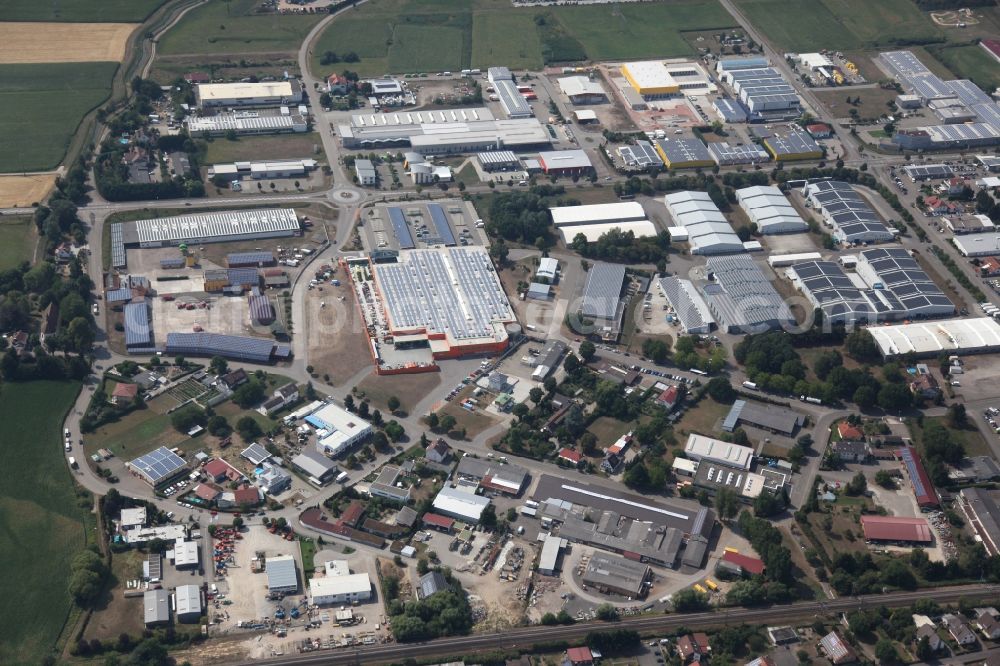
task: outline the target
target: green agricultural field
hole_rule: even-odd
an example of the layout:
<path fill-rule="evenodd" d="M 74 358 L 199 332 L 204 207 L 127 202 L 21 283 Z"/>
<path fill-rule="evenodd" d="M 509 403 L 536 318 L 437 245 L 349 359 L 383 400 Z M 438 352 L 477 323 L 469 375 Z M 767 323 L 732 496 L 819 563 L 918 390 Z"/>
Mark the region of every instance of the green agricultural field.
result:
<path fill-rule="evenodd" d="M 278 160 L 283 159 L 292 159 L 313 156 L 315 146 L 322 146 L 322 141 L 316 132 L 299 133 L 264 136 L 247 136 L 232 142 L 222 137 L 205 143 L 206 149 L 204 155 L 199 157 L 199 162 L 205 165 L 245 160 L 266 159 Z"/>
<path fill-rule="evenodd" d="M 173 56 L 205 54 L 222 56 L 248 54 L 284 53 L 297 52 L 308 31 L 326 15 L 321 13 L 299 15 L 255 14 L 255 10 L 260 4 L 259 0 L 231 0 L 227 2 L 213 1 L 187 13 L 181 21 L 161 38 L 158 45 L 158 54 L 165 57 Z"/>
<path fill-rule="evenodd" d="M 366 77 L 387 72 L 410 73 L 505 65 L 516 69 L 540 67 L 544 63 L 591 60 L 687 56 L 695 53 L 683 37 L 682 32 L 728 28 L 737 23 L 716 0 L 681 0 L 635 4 L 512 8 L 508 0 L 473 0 L 467 3 L 456 0 L 372 0 L 332 22 L 313 46 L 311 68 L 318 74 L 351 69 Z M 321 64 L 322 55 L 329 51 L 341 56 L 352 51 L 360 56 L 361 62 Z"/>
<path fill-rule="evenodd" d="M 0 172 L 41 171 L 53 168 L 60 163 L 70 142 L 84 115 L 107 99 L 111 90 L 111 80 L 117 68 L 118 63 L 62 63 L 58 64 L 20 64 L 0 65 L 0 109 L 4 110 L 0 117 Z"/>
<path fill-rule="evenodd" d="M 899 44 L 944 41 L 945 35 L 909 0 L 881 0 L 874 2 L 867 0 L 738 0 L 739 7 L 749 20 L 771 40 L 777 48 L 789 51 L 806 52 L 824 48 L 844 51 L 858 48 Z"/>
<path fill-rule="evenodd" d="M 17 461 L 18 474 L 9 474 L 0 488 L 0 566 L 4 581 L 3 590 L 8 602 L 0 604 L 0 622 L 4 627 L 0 640 L 0 664 L 38 664 L 52 650 L 73 607 L 68 590 L 70 561 L 86 544 L 87 511 L 81 508 L 71 475 L 63 456 L 61 431 L 63 417 L 72 406 L 80 387 L 79 382 L 46 382 L 0 385 L 0 420 L 4 425 L 4 436 L 0 438 L 0 451 L 6 460 Z"/>
<path fill-rule="evenodd" d="M 0 219 L 0 271 L 15 268 L 23 262 L 31 260 L 36 239 L 31 216 L 5 216 Z"/>
<path fill-rule="evenodd" d="M 949 47 L 934 50 L 934 55 L 958 76 L 971 79 L 987 92 L 993 90 L 1000 85 L 1000 64 L 979 45 L 967 45 L 956 47 Z"/>
<path fill-rule="evenodd" d="M 141 22 L 160 6 L 164 4 L 165 0 L 60 0 L 56 2 L 39 2 L 35 0 L 4 0 L 0 14 L 4 21 L 98 22 Z"/>

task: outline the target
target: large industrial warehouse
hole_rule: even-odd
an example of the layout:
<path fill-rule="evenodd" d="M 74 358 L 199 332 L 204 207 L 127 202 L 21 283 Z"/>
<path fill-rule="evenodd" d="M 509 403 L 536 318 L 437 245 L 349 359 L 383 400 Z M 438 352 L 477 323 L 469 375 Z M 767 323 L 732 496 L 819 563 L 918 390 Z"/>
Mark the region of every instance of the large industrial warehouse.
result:
<path fill-rule="evenodd" d="M 628 62 L 621 67 L 621 73 L 636 92 L 646 98 L 651 99 L 676 95 L 680 90 L 680 85 L 669 72 L 665 64 L 660 61 Z"/>
<path fill-rule="evenodd" d="M 683 227 L 688 234 L 692 254 L 707 255 L 744 252 L 744 245 L 717 206 L 705 192 L 683 191 L 670 194 L 664 197 L 665 206 L 677 225 Z"/>
<path fill-rule="evenodd" d="M 714 164 L 715 160 L 704 143 L 694 138 L 665 138 L 657 141 L 655 145 L 657 152 L 665 165 L 669 168 L 673 169 L 709 167 Z"/>
<path fill-rule="evenodd" d="M 362 441 L 372 433 L 372 427 L 370 423 L 345 409 L 332 403 L 328 403 L 317 411 L 305 417 L 305 421 L 317 429 L 317 441 L 316 448 L 327 455 L 338 456 L 344 453 L 356 444 Z"/>
<path fill-rule="evenodd" d="M 1000 323 L 990 317 L 981 317 L 883 326 L 866 327 L 878 346 L 882 356 L 887 358 L 910 353 L 923 357 L 937 357 L 943 353 L 952 354 L 966 354 L 990 352 L 1000 350 Z"/>
<path fill-rule="evenodd" d="M 803 232 L 809 227 L 783 194 L 780 189 L 774 186 L 753 186 L 740 189 L 735 192 L 739 204 L 746 211 L 750 221 L 756 225 L 759 232 L 764 235 Z"/>
<path fill-rule="evenodd" d="M 390 333 L 394 336 L 404 336 L 411 342 L 426 341 L 435 358 L 450 358 L 473 353 L 502 351 L 508 344 L 506 324 L 513 322 L 515 317 L 487 252 L 482 248 L 454 248 L 402 251 L 396 262 L 373 264 L 375 284 L 384 307 Z"/>
<path fill-rule="evenodd" d="M 261 363 L 267 363 L 277 360 L 286 359 L 292 354 L 288 345 L 280 345 L 269 339 L 248 337 L 201 332 L 186 333 L 176 332 L 167 332 L 165 352 L 171 356 L 211 357 L 220 356 L 230 359 Z"/>
<path fill-rule="evenodd" d="M 865 250 L 860 253 L 856 267 L 857 274 L 861 276 L 869 286 L 875 289 L 888 291 L 897 299 L 908 317 L 922 317 L 949 316 L 955 313 L 955 306 L 923 270 L 915 259 L 902 247 L 890 247 Z"/>
<path fill-rule="evenodd" d="M 657 282 L 659 289 L 670 305 L 680 324 L 682 332 L 686 334 L 705 334 L 710 332 L 715 322 L 707 305 L 690 280 L 671 276 L 660 278 Z"/>
<path fill-rule="evenodd" d="M 880 242 L 887 242 L 894 239 L 895 235 L 882 221 L 866 200 L 852 188 L 850 184 L 840 181 L 821 181 L 807 184 L 804 189 L 803 194 L 814 208 L 820 211 L 825 223 L 833 228 L 833 237 L 843 244 Z"/>
<path fill-rule="evenodd" d="M 737 255 L 722 257 L 709 257 L 705 270 L 714 276 L 714 280 L 702 287 L 705 299 L 721 328 L 729 333 L 756 333 L 795 324 L 795 320 L 786 303 L 750 255 Z"/>
<path fill-rule="evenodd" d="M 196 86 L 196 99 L 200 107 L 268 106 L 274 106 L 300 103 L 304 97 L 300 81 L 291 78 L 283 81 L 219 83 L 201 84 Z"/>
<path fill-rule="evenodd" d="M 620 329 L 625 303 L 621 297 L 626 274 L 624 265 L 598 262 L 591 266 L 588 272 L 580 307 L 580 316 L 593 322 L 597 332 L 605 339 L 617 339 Z"/>
<path fill-rule="evenodd" d="M 1000 234 L 994 234 L 987 233 L 983 234 L 978 234 L 956 235 L 952 240 L 955 246 L 966 257 L 991 256 L 1000 254 Z"/>
<path fill-rule="evenodd" d="M 633 232 L 636 237 L 656 236 L 657 231 L 652 222 L 648 220 L 642 205 L 637 202 L 621 202 L 616 203 L 558 207 L 549 209 L 555 227 L 561 232 L 566 243 L 570 244 L 578 233 L 583 233 L 589 242 L 594 242 L 603 234 L 617 227 L 623 232 Z"/>
<path fill-rule="evenodd" d="M 161 247 L 184 243 L 195 244 L 293 236 L 301 233 L 301 227 L 294 209 L 256 209 L 244 211 L 231 211 L 191 214 L 143 220 L 125 223 L 124 244 L 130 247 Z"/>
<path fill-rule="evenodd" d="M 428 111 L 412 111 L 375 114 L 371 113 L 353 115 L 350 124 L 338 126 L 338 132 L 346 149 L 376 149 L 407 146 L 422 154 L 477 153 L 488 151 L 549 147 L 552 138 L 536 118 L 496 119 L 488 109 L 483 107 Z"/>
<path fill-rule="evenodd" d="M 184 121 L 188 131 L 193 136 L 222 136 L 232 131 L 239 135 L 257 135 L 287 133 L 300 133 L 308 131 L 308 122 L 305 117 L 297 113 L 285 115 L 279 114 L 261 114 L 255 111 L 244 110 L 210 116 L 189 116 Z"/>

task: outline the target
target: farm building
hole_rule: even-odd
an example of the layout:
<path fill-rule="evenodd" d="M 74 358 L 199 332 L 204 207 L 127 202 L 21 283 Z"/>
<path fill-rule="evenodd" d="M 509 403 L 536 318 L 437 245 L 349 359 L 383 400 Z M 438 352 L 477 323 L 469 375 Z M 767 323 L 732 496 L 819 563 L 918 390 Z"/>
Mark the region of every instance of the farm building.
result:
<path fill-rule="evenodd" d="M 625 167 L 635 169 L 651 169 L 663 167 L 663 162 L 659 154 L 650 142 L 639 140 L 633 145 L 624 145 L 617 148 L 617 151 Z"/>
<path fill-rule="evenodd" d="M 211 165 L 208 169 L 208 175 L 210 179 L 218 176 L 230 180 L 237 180 L 247 176 L 255 180 L 279 178 L 288 178 L 304 176 L 316 169 L 318 164 L 315 159 L 306 159 L 263 161 L 249 161 Z"/>
<path fill-rule="evenodd" d="M 285 115 L 262 115 L 254 111 L 234 111 L 210 116 L 188 116 L 184 121 L 190 136 L 223 136 L 231 131 L 239 135 L 259 135 L 289 133 L 300 133 L 308 131 L 309 123 L 305 117 L 297 113 Z"/>
<path fill-rule="evenodd" d="M 411 342 L 425 340 L 435 358 L 454 358 L 469 354 L 504 350 L 509 342 L 505 326 L 515 320 L 514 315 L 487 252 L 481 248 L 455 248 L 429 250 L 412 250 L 401 252 L 396 262 L 373 264 L 374 279 L 381 300 L 384 304 L 388 327 L 394 336 L 404 336 Z M 442 297 L 431 301 L 421 298 L 420 294 L 436 293 Z"/>
<path fill-rule="evenodd" d="M 593 172 L 593 165 L 586 151 L 578 149 L 572 150 L 546 151 L 539 153 L 539 161 L 543 171 L 549 175 L 585 175 Z"/>
<path fill-rule="evenodd" d="M 616 228 L 624 232 L 632 232 L 638 237 L 656 236 L 656 227 L 648 220 L 642 205 L 637 202 L 620 202 L 616 203 L 555 207 L 549 209 L 554 225 L 562 234 L 566 243 L 570 244 L 578 233 L 583 233 L 589 242 L 595 241 L 606 232 Z"/>
<path fill-rule="evenodd" d="M 717 206 L 705 192 L 683 191 L 665 195 L 664 203 L 673 220 L 687 232 L 692 254 L 703 254 L 707 255 L 743 252 L 745 247 Z"/>
<path fill-rule="evenodd" d="M 587 585 L 591 586 L 604 593 L 609 593 L 624 596 L 630 599 L 638 599 L 644 597 L 647 590 L 647 585 L 652 577 L 652 569 L 647 565 L 617 556 L 596 552 L 591 558 L 583 575 L 583 582 Z"/>
<path fill-rule="evenodd" d="M 332 561 L 324 563 L 325 575 L 312 577 L 309 582 L 310 596 L 314 605 L 325 606 L 368 601 L 372 595 L 371 589 L 372 585 L 368 574 L 350 574 L 347 561 Z"/>
<path fill-rule="evenodd" d="M 437 155 L 461 153 L 478 153 L 501 150 L 523 150 L 551 145 L 551 136 L 536 118 L 496 119 L 486 107 L 442 110 L 383 113 L 365 113 L 352 116 L 350 124 L 337 126 L 344 148 L 361 150 L 408 146 L 417 152 Z"/>
<path fill-rule="evenodd" d="M 434 499 L 432 505 L 436 513 L 457 519 L 470 524 L 478 524 L 483 512 L 490 503 L 488 498 L 475 494 L 472 488 L 463 487 L 455 488 L 445 485 Z"/>
<path fill-rule="evenodd" d="M 303 100 L 302 84 L 296 79 L 290 78 L 282 81 L 263 82 L 211 83 L 200 84 L 195 87 L 197 104 L 204 108 L 217 107 L 256 106 L 263 107 L 296 104 Z"/>
<path fill-rule="evenodd" d="M 124 231 L 124 245 L 132 247 L 159 247 L 173 245 L 232 241 L 300 235 L 301 227 L 294 209 L 255 209 L 246 211 L 231 211 L 191 214 L 128 222 Z"/>
<path fill-rule="evenodd" d="M 180 585 L 175 589 L 174 598 L 177 621 L 181 623 L 197 623 L 205 610 L 202 601 L 201 590 L 198 585 L 189 584 L 187 585 Z"/>
<path fill-rule="evenodd" d="M 765 235 L 787 233 L 803 232 L 807 230 L 808 226 L 778 187 L 770 186 L 753 186 L 736 190 L 737 201 L 746 212 L 751 222 L 756 225 L 759 232 Z"/>
<path fill-rule="evenodd" d="M 786 303 L 750 256 L 709 257 L 705 268 L 715 278 L 703 286 L 702 291 L 709 308 L 722 329 L 728 332 L 759 332 L 793 324 L 795 320 Z"/>
<path fill-rule="evenodd" d="M 803 194 L 812 206 L 821 213 L 824 223 L 833 228 L 833 235 L 836 240 L 844 244 L 877 242 L 887 242 L 895 239 L 895 234 L 884 223 L 868 202 L 848 183 L 840 181 L 819 181 L 813 183 L 809 183 L 804 187 Z"/>
<path fill-rule="evenodd" d="M 272 340 L 202 332 L 194 333 L 175 333 L 167 333 L 166 353 L 172 356 L 179 355 L 194 357 L 205 357 L 220 356 L 230 359 L 262 363 L 269 363 L 276 359 L 288 358 L 291 352 L 287 346 L 275 344 Z"/>
<path fill-rule="evenodd" d="M 337 456 L 343 454 L 354 445 L 368 437 L 372 432 L 372 427 L 370 423 L 335 404 L 329 403 L 317 411 L 305 417 L 305 422 L 317 429 L 317 448 L 330 455 Z"/>
<path fill-rule="evenodd" d="M 281 555 L 283 556 L 267 557 L 265 564 L 265 571 L 267 578 L 268 593 L 293 594 L 299 590 L 296 562 L 292 555 Z"/>
<path fill-rule="evenodd" d="M 269 297 L 260 292 L 259 288 L 253 287 L 248 298 L 248 303 L 251 320 L 255 325 L 267 326 L 275 321 L 275 309 Z"/>
<path fill-rule="evenodd" d="M 561 90 L 573 104 L 581 105 L 602 103 L 608 101 L 607 94 L 599 82 L 583 75 L 559 78 L 557 82 Z"/>
<path fill-rule="evenodd" d="M 779 162 L 802 160 L 814 160 L 823 158 L 823 150 L 808 133 L 790 127 L 786 132 L 780 135 L 776 134 L 763 140 L 765 147 L 775 160 Z"/>
<path fill-rule="evenodd" d="M 156 487 L 171 480 L 188 471 L 188 465 L 186 461 L 166 447 L 159 448 L 138 457 L 128 462 L 127 467 L 135 475 L 141 478 L 152 486 Z"/>
<path fill-rule="evenodd" d="M 693 138 L 664 138 L 656 141 L 655 147 L 664 164 L 669 168 L 674 169 L 706 167 L 712 167 L 715 163 L 714 158 L 707 147 L 700 140 Z"/>
<path fill-rule="evenodd" d="M 680 323 L 682 332 L 689 334 L 705 334 L 710 332 L 715 322 L 707 305 L 690 280 L 671 276 L 658 279 L 656 284 L 672 309 L 672 313 Z"/>
<path fill-rule="evenodd" d="M 914 544 L 924 544 L 933 542 L 931 529 L 926 519 L 920 518 L 911 518 L 891 516 L 863 515 L 860 520 L 866 541 L 888 542 Z"/>

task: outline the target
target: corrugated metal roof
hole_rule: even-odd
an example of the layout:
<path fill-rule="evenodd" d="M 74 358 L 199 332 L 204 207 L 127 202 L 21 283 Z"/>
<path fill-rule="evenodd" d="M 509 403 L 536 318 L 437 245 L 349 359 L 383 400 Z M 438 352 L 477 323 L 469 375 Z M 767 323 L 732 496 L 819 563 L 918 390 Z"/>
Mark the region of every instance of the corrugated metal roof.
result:
<path fill-rule="evenodd" d="M 610 320 L 616 317 L 621 297 L 621 293 L 625 278 L 626 270 L 624 265 L 599 262 L 592 265 L 588 273 L 581 308 L 581 312 L 583 316 Z"/>
<path fill-rule="evenodd" d="M 287 555 L 288 556 L 268 557 L 265 566 L 269 590 L 281 591 L 293 588 L 297 589 L 298 585 L 295 560 L 293 556 Z"/>
<path fill-rule="evenodd" d="M 125 347 L 149 347 L 152 343 L 152 330 L 150 326 L 150 317 L 148 305 L 145 301 L 137 303 L 127 303 L 124 308 Z"/>
<path fill-rule="evenodd" d="M 880 540 L 914 542 L 932 542 L 931 530 L 926 520 L 922 518 L 913 518 L 889 516 L 863 515 L 860 520 L 866 540 Z"/>

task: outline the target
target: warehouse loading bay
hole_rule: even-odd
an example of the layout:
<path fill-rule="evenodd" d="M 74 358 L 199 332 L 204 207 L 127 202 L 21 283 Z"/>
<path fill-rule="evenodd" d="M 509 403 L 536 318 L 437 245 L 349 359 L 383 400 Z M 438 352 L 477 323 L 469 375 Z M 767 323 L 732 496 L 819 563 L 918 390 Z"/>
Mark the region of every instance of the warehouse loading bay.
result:
<path fill-rule="evenodd" d="M 370 253 L 379 250 L 423 249 L 443 246 L 444 234 L 438 232 L 427 202 L 402 202 L 398 204 L 379 204 L 362 212 L 359 231 L 365 250 Z M 459 200 L 441 200 L 431 204 L 440 207 L 444 214 L 450 231 L 459 246 L 486 246 L 488 242 L 483 228 L 477 227 L 478 215 L 472 203 Z M 410 238 L 400 239 L 400 230 L 394 229 L 393 217 L 400 214 Z"/>

